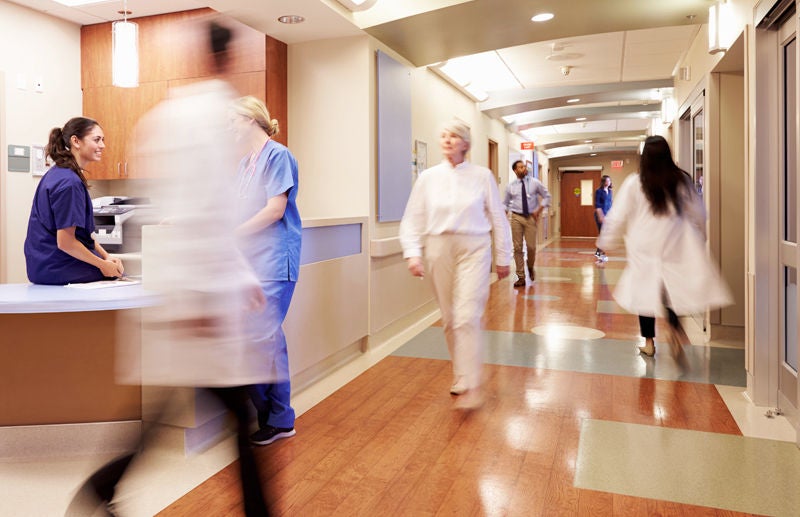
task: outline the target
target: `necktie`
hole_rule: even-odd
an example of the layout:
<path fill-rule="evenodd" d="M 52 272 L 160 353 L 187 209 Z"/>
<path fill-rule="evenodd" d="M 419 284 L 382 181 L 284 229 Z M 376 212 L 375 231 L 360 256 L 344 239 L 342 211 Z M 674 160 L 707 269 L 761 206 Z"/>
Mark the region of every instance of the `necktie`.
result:
<path fill-rule="evenodd" d="M 522 200 L 522 215 L 526 217 L 529 216 L 529 209 L 527 195 L 526 188 L 524 180 L 521 180 L 522 186 L 521 192 Z"/>

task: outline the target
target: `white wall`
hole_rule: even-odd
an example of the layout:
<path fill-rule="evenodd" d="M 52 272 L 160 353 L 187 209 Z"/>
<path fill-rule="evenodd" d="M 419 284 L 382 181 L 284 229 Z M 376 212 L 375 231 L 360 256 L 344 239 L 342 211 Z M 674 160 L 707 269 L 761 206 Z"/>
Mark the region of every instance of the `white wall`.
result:
<path fill-rule="evenodd" d="M 469 160 L 480 165 L 488 166 L 488 138 L 498 143 L 498 168 L 504 181 L 509 165 L 506 150 L 513 143 L 503 124 L 484 116 L 475 103 L 424 67 L 416 68 L 376 40 L 366 35 L 356 37 L 289 45 L 288 53 L 290 147 L 300 163 L 300 191 L 297 204 L 304 219 L 369 216 L 366 231 L 371 248 L 377 250 L 370 260 L 369 274 L 370 297 L 370 334 L 388 333 L 405 319 L 424 316 L 431 306 L 432 294 L 426 282 L 413 281 L 408 273 L 397 242 L 399 222 L 381 223 L 377 221 L 376 95 L 375 51 L 379 49 L 410 68 L 412 96 L 412 139 L 427 142 L 427 163 L 432 166 L 440 161 L 439 135 L 443 124 L 457 116 L 471 126 L 473 145 Z"/>
<path fill-rule="evenodd" d="M 80 26 L 4 1 L 0 0 L 0 68 L 5 77 L 5 95 L 0 101 L 0 120 L 4 125 L 5 140 L 0 143 L 0 150 L 5 154 L 9 144 L 29 145 L 34 144 L 45 145 L 51 128 L 62 125 L 71 117 L 80 115 L 82 111 L 82 98 L 80 84 Z M 32 199 L 37 181 L 30 174 L 8 172 L 5 158 L 2 162 L 0 189 L 0 282 L 26 282 L 23 246 Z M 39 94 L 33 90 L 33 80 L 41 78 L 45 91 Z M 26 90 L 17 89 L 18 76 L 25 81 Z"/>
<path fill-rule="evenodd" d="M 374 126 L 370 126 L 371 84 L 369 80 L 370 56 L 367 36 L 355 37 L 288 45 L 288 86 L 289 138 L 290 148 L 298 160 L 300 188 L 298 196 L 298 207 L 303 218 L 307 219 L 368 216 L 369 212 L 369 176 L 373 161 L 371 141 Z"/>

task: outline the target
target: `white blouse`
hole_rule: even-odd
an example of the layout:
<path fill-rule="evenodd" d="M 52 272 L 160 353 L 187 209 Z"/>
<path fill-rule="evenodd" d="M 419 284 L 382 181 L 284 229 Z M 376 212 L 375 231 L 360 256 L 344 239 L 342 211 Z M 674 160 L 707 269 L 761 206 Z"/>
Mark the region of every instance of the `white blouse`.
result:
<path fill-rule="evenodd" d="M 421 173 L 413 188 L 401 222 L 399 234 L 404 258 L 422 256 L 425 235 L 455 234 L 478 235 L 493 232 L 495 261 L 498 266 L 508 266 L 511 260 L 511 238 L 510 229 L 494 176 L 489 169 L 465 161 L 455 167 L 445 160 Z"/>

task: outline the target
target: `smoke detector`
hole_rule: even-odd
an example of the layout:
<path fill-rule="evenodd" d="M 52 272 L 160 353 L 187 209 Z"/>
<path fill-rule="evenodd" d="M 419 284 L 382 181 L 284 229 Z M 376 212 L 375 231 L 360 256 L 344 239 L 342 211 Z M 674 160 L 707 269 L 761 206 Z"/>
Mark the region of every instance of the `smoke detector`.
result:
<path fill-rule="evenodd" d="M 571 70 L 573 67 L 569 65 L 565 65 L 560 67 L 560 71 L 563 77 L 564 76 L 568 76 L 570 74 Z"/>

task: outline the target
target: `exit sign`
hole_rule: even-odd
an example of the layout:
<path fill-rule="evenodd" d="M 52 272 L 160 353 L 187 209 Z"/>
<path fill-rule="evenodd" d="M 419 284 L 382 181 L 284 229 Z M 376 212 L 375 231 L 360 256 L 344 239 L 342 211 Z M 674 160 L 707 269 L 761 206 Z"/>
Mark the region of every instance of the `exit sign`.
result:
<path fill-rule="evenodd" d="M 534 150 L 534 142 L 530 141 L 532 142 L 522 142 L 521 145 L 521 150 Z"/>
<path fill-rule="evenodd" d="M 611 163 L 611 167 L 614 168 L 622 168 L 623 166 L 623 160 L 612 160 Z"/>

